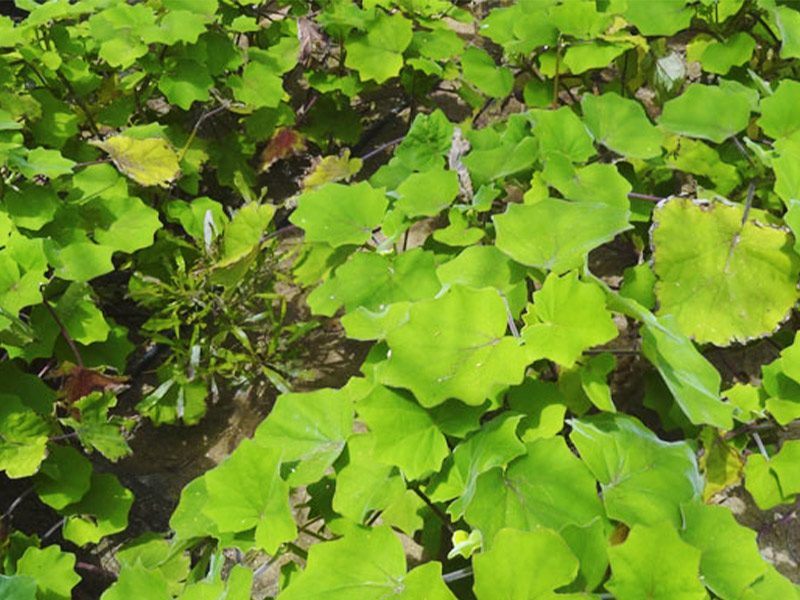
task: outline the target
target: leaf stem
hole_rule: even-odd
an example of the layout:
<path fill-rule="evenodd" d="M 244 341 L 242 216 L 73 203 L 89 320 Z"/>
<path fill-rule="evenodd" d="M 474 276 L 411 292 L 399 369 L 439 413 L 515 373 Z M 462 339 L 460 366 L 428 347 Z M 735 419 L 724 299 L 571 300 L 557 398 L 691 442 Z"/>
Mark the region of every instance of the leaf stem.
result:
<path fill-rule="evenodd" d="M 471 566 L 468 566 L 461 569 L 447 573 L 443 574 L 442 578 L 445 583 L 449 583 L 453 582 L 473 576 L 473 570 Z"/>
<path fill-rule="evenodd" d="M 627 194 L 628 199 L 636 199 L 656 202 L 660 202 L 666 198 L 653 195 L 637 193 L 636 192 L 632 192 Z"/>
<path fill-rule="evenodd" d="M 42 303 L 55 321 L 59 328 L 62 336 L 70 348 L 76 360 L 77 365 L 82 368 L 84 367 L 84 362 L 75 342 L 65 326 L 53 308 L 45 298 L 42 298 Z"/>
<path fill-rule="evenodd" d="M 455 533 L 455 528 L 445 513 L 431 501 L 425 493 L 421 491 L 417 485 L 412 485 L 410 488 L 432 511 L 439 519 L 448 531 L 452 533 Z"/>
<path fill-rule="evenodd" d="M 1 521 L 9 517 L 17 507 L 21 504 L 23 500 L 27 497 L 33 492 L 35 488 L 31 486 L 14 499 L 4 514 L 0 515 L 0 521 Z"/>
<path fill-rule="evenodd" d="M 759 451 L 764 458 L 768 461 L 771 459 L 762 441 L 760 436 L 757 432 L 753 432 L 753 438 L 757 446 Z"/>

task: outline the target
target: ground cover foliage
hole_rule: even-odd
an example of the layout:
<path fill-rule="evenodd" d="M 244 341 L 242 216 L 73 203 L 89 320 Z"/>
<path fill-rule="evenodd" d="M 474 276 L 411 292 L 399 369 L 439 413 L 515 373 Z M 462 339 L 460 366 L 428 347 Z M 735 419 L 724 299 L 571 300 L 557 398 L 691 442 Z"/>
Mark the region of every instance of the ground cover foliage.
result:
<path fill-rule="evenodd" d="M 760 509 L 786 508 L 780 527 L 792 527 L 800 485 L 800 340 L 795 340 L 800 216 L 800 7 L 780 0 L 536 0 L 490 3 L 435 0 L 292 1 L 196 0 L 17 0 L 0 22 L 0 463 L 1 485 L 26 484 L 0 518 L 0 599 L 248 599 L 264 574 L 280 568 L 269 593 L 283 599 L 459 598 L 789 599 L 799 588 L 759 554 L 757 532 L 742 526 L 720 499 L 741 484 Z M 267 419 L 223 461 L 185 487 L 166 531 L 125 538 L 133 496 L 113 472 L 139 423 L 196 425 L 223 390 L 262 385 L 281 391 Z M 332 321 L 370 349 L 357 374 L 341 387 L 296 392 L 298 346 L 318 323 Z M 31 528 L 14 520 L 24 503 L 39 503 L 59 519 Z M 753 369 L 725 362 L 726 353 L 769 347 Z M 117 539 L 113 566 L 88 564 L 88 551 Z M 127 403 L 124 390 L 144 369 L 155 364 L 142 398 Z M 288 307 L 288 289 L 302 289 L 310 316 L 300 318 Z M 99 571 L 116 581 L 87 586 Z"/>

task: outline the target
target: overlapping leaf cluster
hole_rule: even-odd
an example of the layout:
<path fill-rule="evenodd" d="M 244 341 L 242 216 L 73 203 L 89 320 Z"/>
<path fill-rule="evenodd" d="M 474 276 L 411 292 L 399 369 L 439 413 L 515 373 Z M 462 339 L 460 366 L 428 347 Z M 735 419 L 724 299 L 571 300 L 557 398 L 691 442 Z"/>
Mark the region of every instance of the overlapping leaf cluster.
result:
<path fill-rule="evenodd" d="M 792 317 L 800 265 L 797 249 L 800 84 L 793 80 L 800 51 L 800 11 L 773 0 L 531 0 L 467 11 L 445 0 L 249 4 L 231 0 L 157 0 L 141 3 L 55 0 L 43 5 L 17 1 L 32 13 L 20 24 L 0 20 L 0 80 L 30 82 L 0 95 L 0 161 L 3 165 L 0 323 L 8 376 L 0 379 L 0 467 L 9 478 L 34 476 L 38 498 L 64 515 L 63 539 L 83 546 L 124 528 L 132 497 L 111 474 L 97 474 L 81 451 L 58 442 L 67 435 L 115 460 L 127 451 L 112 410 L 114 381 L 91 367 L 122 367 L 131 346 L 124 329 L 102 311 L 97 278 L 116 270 L 134 271 L 129 291 L 150 313 L 145 329 L 165 344 L 192 332 L 183 356 L 161 368 L 161 384 L 139 407 L 154 422 L 197 421 L 205 411 L 206 382 L 191 375 L 209 352 L 204 326 L 223 313 L 239 353 L 257 358 L 252 323 L 240 326 L 228 312 L 187 310 L 177 286 L 212 306 L 215 293 L 240 302 L 256 293 L 277 204 L 260 175 L 309 146 L 321 154 L 287 206 L 304 239 L 294 273 L 314 316 L 339 318 L 347 337 L 372 344 L 358 375 L 341 388 L 281 394 L 267 420 L 222 463 L 185 487 L 171 522 L 172 538 L 139 538 L 118 555 L 120 577 L 103 598 L 247 598 L 253 574 L 241 565 L 223 570 L 224 549 L 283 561 L 279 598 L 707 598 L 794 598 L 799 589 L 760 556 L 755 533 L 738 524 L 716 495 L 741 481 L 762 510 L 795 502 L 800 491 L 799 447 L 786 427 L 800 417 L 800 341 L 793 341 Z M 66 598 L 75 582 L 73 555 L 16 531 L 4 540 L 0 596 Z M 349 148 L 361 140 L 359 111 L 386 91 L 410 98 L 409 129 L 387 163 L 363 178 Z M 708 355 L 765 338 L 780 352 L 756 374 L 721 373 Z M 69 341 L 87 361 L 59 368 L 79 392 L 61 401 L 27 369 L 43 357 L 67 358 Z M 623 394 L 624 363 L 635 354 L 647 384 L 642 395 Z M 436 96 L 454 96 L 472 117 L 458 122 L 434 104 Z M 409 569 L 402 537 L 423 547 L 422 563 Z M 602 257 L 619 245 L 632 249 L 633 259 L 604 265 Z M 230 218 L 219 200 L 233 193 L 247 202 Z M 204 130 L 213 112 L 230 119 L 214 133 Z"/>

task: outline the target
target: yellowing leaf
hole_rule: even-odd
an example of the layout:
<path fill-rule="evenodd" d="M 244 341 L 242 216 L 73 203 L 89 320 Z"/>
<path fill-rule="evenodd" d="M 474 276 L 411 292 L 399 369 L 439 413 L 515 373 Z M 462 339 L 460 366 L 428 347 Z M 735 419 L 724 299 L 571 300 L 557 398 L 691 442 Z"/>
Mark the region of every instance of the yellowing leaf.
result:
<path fill-rule="evenodd" d="M 739 451 L 732 445 L 727 442 L 712 429 L 706 427 L 701 435 L 704 451 L 699 460 L 699 466 L 705 477 L 705 486 L 703 492 L 703 500 L 707 502 L 716 494 L 740 482 L 745 461 Z"/>
<path fill-rule="evenodd" d="M 102 141 L 96 141 L 90 142 L 105 151 L 119 170 L 127 176 L 143 186 L 151 186 L 155 185 L 166 187 L 181 174 L 177 155 L 167 140 L 160 138 L 153 138 L 137 139 L 122 135 L 117 135 Z"/>
<path fill-rule="evenodd" d="M 363 161 L 359 158 L 350 158 L 350 149 L 345 149 L 339 157 L 334 155 L 324 157 L 313 165 L 305 177 L 302 182 L 302 189 L 308 189 L 318 187 L 326 183 L 348 180 L 360 171 Z"/>

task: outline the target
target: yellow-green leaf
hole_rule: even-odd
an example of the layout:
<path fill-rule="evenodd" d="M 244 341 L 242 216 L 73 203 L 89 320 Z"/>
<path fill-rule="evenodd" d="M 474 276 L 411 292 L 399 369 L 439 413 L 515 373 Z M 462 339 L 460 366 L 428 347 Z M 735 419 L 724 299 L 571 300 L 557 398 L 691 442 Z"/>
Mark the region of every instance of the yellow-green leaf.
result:
<path fill-rule="evenodd" d="M 181 174 L 177 155 L 169 142 L 162 138 L 153 138 L 137 139 L 123 135 L 117 135 L 101 141 L 93 141 L 92 144 L 104 150 L 109 156 L 117 168 L 124 174 L 143 186 L 151 186 L 155 185 L 166 187 Z"/>

